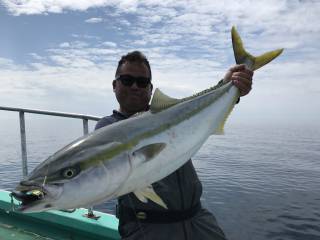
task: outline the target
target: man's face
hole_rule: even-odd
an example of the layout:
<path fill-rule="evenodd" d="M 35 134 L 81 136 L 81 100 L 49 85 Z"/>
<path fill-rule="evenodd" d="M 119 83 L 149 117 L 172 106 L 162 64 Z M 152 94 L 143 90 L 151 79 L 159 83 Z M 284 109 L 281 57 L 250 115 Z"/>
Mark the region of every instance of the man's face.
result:
<path fill-rule="evenodd" d="M 113 88 L 117 99 L 120 105 L 120 110 L 125 113 L 129 114 L 133 114 L 137 112 L 144 111 L 146 110 L 151 97 L 152 91 L 152 83 L 148 84 L 145 88 L 138 87 L 136 82 L 131 85 L 133 86 L 126 86 L 122 84 L 120 80 L 113 80 Z M 148 69 L 146 64 L 125 62 L 120 68 L 119 75 L 129 75 L 135 77 L 141 77 L 148 78 L 150 77 Z"/>

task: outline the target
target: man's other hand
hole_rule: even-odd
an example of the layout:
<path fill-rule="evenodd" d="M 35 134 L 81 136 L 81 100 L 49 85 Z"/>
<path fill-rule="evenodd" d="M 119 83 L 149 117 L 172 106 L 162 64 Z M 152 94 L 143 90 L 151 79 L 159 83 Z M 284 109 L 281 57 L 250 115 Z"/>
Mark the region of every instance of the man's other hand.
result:
<path fill-rule="evenodd" d="M 228 70 L 224 77 L 223 81 L 226 82 L 232 81 L 234 85 L 238 88 L 240 92 L 240 96 L 244 96 L 248 94 L 251 91 L 252 87 L 252 83 L 253 71 L 250 70 L 246 68 L 244 64 L 240 64 L 232 67 Z"/>

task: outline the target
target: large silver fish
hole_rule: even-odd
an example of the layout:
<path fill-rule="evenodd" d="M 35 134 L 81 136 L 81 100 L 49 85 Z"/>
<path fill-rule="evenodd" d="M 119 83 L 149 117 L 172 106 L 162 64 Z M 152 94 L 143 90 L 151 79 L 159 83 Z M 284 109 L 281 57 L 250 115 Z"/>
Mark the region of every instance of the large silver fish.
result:
<path fill-rule="evenodd" d="M 151 102 L 150 111 L 139 114 L 133 117 L 102 128 L 73 142 L 60 150 L 36 167 L 32 173 L 18 185 L 13 193 L 14 197 L 22 202 L 20 210 L 26 212 L 35 212 L 53 209 L 67 209 L 93 205 L 132 192 L 143 202 L 150 200 L 166 208 L 166 204 L 154 191 L 151 184 L 167 176 L 187 162 L 201 147 L 210 135 L 221 132 L 228 115 L 232 110 L 239 96 L 239 90 L 229 82 L 203 91 L 193 96 L 182 99 L 176 99 L 167 96 L 156 89 Z M 258 57 L 254 57 L 245 51 L 241 39 L 233 26 L 231 33 L 235 58 L 238 64 L 244 63 L 250 70 L 255 70 L 269 62 L 281 53 L 282 49 L 269 52 Z"/>

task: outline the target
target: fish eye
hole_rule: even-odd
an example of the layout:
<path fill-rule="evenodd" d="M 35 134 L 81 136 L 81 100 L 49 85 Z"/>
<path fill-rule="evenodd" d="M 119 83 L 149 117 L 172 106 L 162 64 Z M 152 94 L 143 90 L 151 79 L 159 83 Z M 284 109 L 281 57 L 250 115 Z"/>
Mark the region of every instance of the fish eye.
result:
<path fill-rule="evenodd" d="M 67 168 L 65 169 L 64 169 L 62 173 L 63 177 L 67 178 L 69 179 L 74 177 L 75 175 L 76 177 L 77 172 L 75 168 Z"/>

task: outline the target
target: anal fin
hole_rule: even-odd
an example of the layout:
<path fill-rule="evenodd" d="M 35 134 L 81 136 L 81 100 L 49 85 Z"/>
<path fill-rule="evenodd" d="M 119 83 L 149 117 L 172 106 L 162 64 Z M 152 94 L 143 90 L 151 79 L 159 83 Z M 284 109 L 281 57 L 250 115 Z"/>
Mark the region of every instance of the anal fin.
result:
<path fill-rule="evenodd" d="M 151 185 L 141 190 L 136 190 L 134 193 L 138 199 L 142 202 L 147 203 L 149 199 L 155 203 L 161 206 L 166 209 L 167 209 L 167 206 L 163 201 L 157 194 L 154 190 L 152 186 Z"/>
<path fill-rule="evenodd" d="M 235 105 L 238 98 L 238 96 L 236 96 L 231 104 L 230 104 L 229 108 L 220 124 L 219 125 L 212 133 L 212 135 L 224 135 L 224 127 L 227 120 Z"/>

